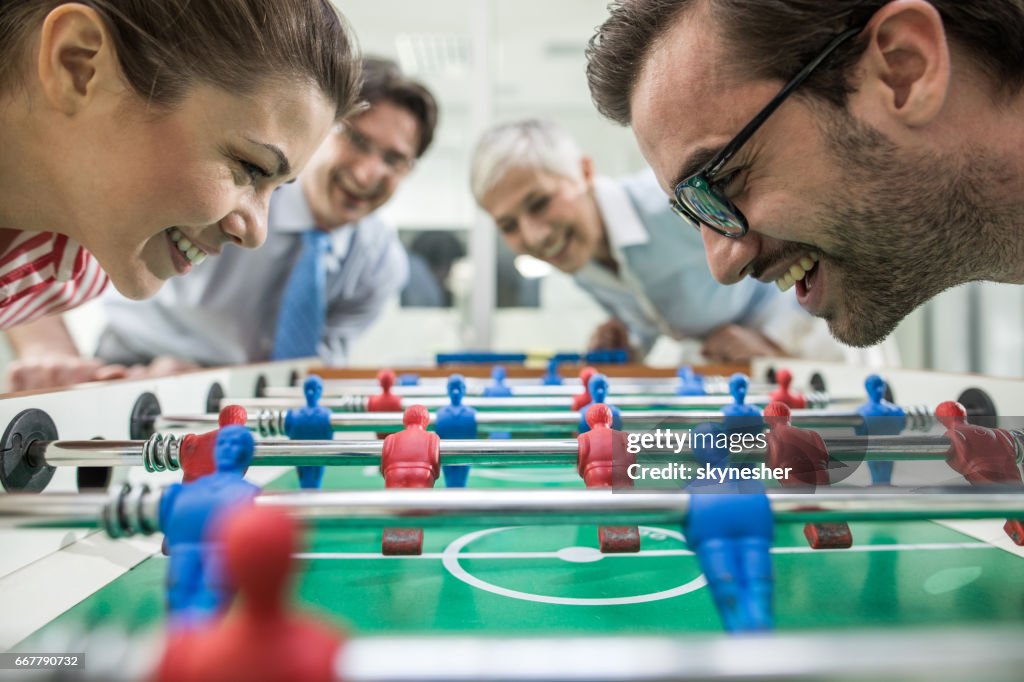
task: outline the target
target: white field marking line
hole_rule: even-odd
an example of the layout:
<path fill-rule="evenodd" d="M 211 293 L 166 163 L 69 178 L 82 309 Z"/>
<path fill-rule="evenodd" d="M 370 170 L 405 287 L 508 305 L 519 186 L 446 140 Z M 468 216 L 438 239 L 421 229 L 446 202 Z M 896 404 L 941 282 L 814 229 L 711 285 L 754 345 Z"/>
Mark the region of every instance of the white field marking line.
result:
<path fill-rule="evenodd" d="M 660 591 L 627 596 L 587 598 L 537 594 L 509 588 L 490 582 L 472 574 L 462 563 L 464 559 L 481 558 L 513 559 L 526 558 L 559 559 L 568 563 L 591 562 L 610 556 L 681 556 L 692 555 L 691 551 L 683 549 L 669 550 L 648 550 L 633 554 L 603 555 L 593 547 L 567 547 L 555 552 L 462 552 L 463 548 L 479 538 L 492 534 L 529 528 L 528 526 L 509 526 L 479 530 L 459 537 L 449 543 L 441 554 L 420 555 L 412 558 L 440 558 L 443 566 L 450 575 L 471 587 L 507 598 L 555 605 L 576 606 L 613 606 L 637 604 L 665 600 L 693 592 L 707 585 L 706 579 L 702 573 L 682 584 Z M 839 551 L 897 551 L 996 548 L 985 543 L 920 543 L 916 544 L 866 545 Z M 685 543 L 685 537 L 677 530 L 639 526 L 641 534 L 648 537 L 672 538 L 681 543 Z M 308 558 L 329 558 L 340 559 L 362 557 L 375 560 L 381 558 L 380 554 L 308 553 Z M 771 550 L 776 553 L 811 553 L 817 551 L 808 547 L 784 547 Z"/>
<path fill-rule="evenodd" d="M 876 552 L 893 551 L 938 551 L 964 549 L 1000 549 L 996 546 L 981 542 L 967 543 L 931 543 L 909 544 L 865 545 L 842 549 L 814 549 L 810 547 L 772 547 L 771 554 L 810 554 Z M 356 560 L 379 559 L 427 559 L 438 560 L 444 558 L 444 553 L 424 553 L 419 555 L 387 556 L 377 553 L 312 552 L 294 553 L 295 558 L 307 560 Z M 555 552 L 464 552 L 457 555 L 459 559 L 559 559 L 559 553 Z M 611 554 L 601 555 L 601 558 L 629 558 L 652 557 L 693 556 L 693 551 L 680 549 L 678 550 L 642 550 L 636 553 Z"/>
<path fill-rule="evenodd" d="M 1024 547 L 1018 546 L 1007 536 L 1003 529 L 1003 522 L 990 520 L 948 520 L 944 521 L 935 521 L 938 525 L 947 527 L 957 532 L 990 544 L 1018 557 L 1024 557 Z"/>
<path fill-rule="evenodd" d="M 707 584 L 706 579 L 700 572 L 689 581 L 671 588 L 655 592 L 615 597 L 581 598 L 537 594 L 516 590 L 492 583 L 472 574 L 462 565 L 460 555 L 463 548 L 481 537 L 506 531 L 513 531 L 524 528 L 511 526 L 479 530 L 462 536 L 449 543 L 443 552 L 442 563 L 449 574 L 469 586 L 501 596 L 526 601 L 558 605 L 585 606 L 610 606 L 636 604 L 664 600 L 696 591 Z M 686 542 L 680 531 L 639 526 L 639 531 L 646 535 L 656 531 L 663 537 L 670 537 L 680 542 Z M 603 556 L 593 548 L 580 547 L 584 552 L 575 555 L 583 561 L 597 561 Z M 568 557 L 573 554 L 573 548 L 566 548 L 558 557 L 569 562 L 574 560 Z"/>
<path fill-rule="evenodd" d="M 474 468 L 473 474 L 480 478 L 505 481 L 512 481 L 532 483 L 561 483 L 582 481 L 580 477 L 576 471 L 554 470 L 548 470 L 532 468 L 522 469 L 503 469 L 478 466 Z"/>

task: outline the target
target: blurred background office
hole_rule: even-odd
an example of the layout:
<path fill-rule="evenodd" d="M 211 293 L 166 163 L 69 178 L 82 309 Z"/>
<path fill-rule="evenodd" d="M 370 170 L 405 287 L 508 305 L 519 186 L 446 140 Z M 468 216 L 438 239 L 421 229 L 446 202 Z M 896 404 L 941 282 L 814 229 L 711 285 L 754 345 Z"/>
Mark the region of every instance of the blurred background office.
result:
<path fill-rule="evenodd" d="M 567 276 L 528 256 L 515 257 L 504 248 L 490 222 L 476 206 L 468 188 L 468 159 L 480 132 L 495 122 L 528 116 L 551 118 L 572 132 L 602 174 L 617 176 L 641 169 L 644 163 L 630 132 L 601 119 L 591 104 L 584 75 L 586 42 L 607 12 L 601 0 L 430 0 L 348 0 L 337 3 L 357 33 L 363 52 L 394 58 L 405 72 L 429 86 L 440 103 L 441 117 L 434 144 L 383 211 L 388 220 L 397 227 L 411 259 L 410 284 L 351 350 L 351 364 L 380 365 L 431 361 L 435 352 L 469 348 L 517 351 L 582 350 L 592 330 L 607 317 Z M 1024 287 L 975 283 L 946 292 L 904 321 L 895 336 L 903 366 L 1024 376 Z M 83 352 L 92 352 L 102 321 L 96 305 L 73 312 L 68 322 Z M 679 349 L 656 346 L 652 359 L 673 363 Z"/>

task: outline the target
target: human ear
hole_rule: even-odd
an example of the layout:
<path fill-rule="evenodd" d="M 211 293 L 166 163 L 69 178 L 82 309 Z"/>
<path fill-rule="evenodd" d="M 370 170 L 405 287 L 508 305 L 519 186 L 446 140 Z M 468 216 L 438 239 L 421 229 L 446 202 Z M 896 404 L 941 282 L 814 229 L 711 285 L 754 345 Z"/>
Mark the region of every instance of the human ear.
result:
<path fill-rule="evenodd" d="M 56 109 L 68 115 L 76 114 L 104 91 L 116 91 L 123 88 L 119 67 L 109 34 L 102 20 L 95 10 L 83 5 L 72 3 L 58 6 L 45 17 L 41 30 L 37 71 L 45 99 Z"/>
<path fill-rule="evenodd" d="M 950 54 L 941 16 L 933 5 L 923 0 L 896 0 L 885 5 L 875 13 L 866 28 L 868 44 L 860 63 L 861 80 L 858 90 L 891 116 L 912 127 L 927 125 L 941 110 L 948 91 L 951 73 Z"/>

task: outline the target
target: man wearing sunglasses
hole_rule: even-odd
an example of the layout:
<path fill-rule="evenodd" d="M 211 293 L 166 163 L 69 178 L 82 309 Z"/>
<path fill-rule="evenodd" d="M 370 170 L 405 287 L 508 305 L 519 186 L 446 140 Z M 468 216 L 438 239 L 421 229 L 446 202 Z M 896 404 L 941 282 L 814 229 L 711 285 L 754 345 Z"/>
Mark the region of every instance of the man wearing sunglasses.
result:
<path fill-rule="evenodd" d="M 991 0 L 981 3 L 952 0 L 835 0 L 813 3 L 798 0 L 740 3 L 718 0 L 619 0 L 588 48 L 588 78 L 594 102 L 603 114 L 632 128 L 684 228 L 700 230 L 713 276 L 727 285 L 751 277 L 793 290 L 803 308 L 827 321 L 836 338 L 851 345 L 871 345 L 886 337 L 909 311 L 948 287 L 975 280 L 1024 283 L 1024 95 L 1024 6 L 1013 0 Z"/>

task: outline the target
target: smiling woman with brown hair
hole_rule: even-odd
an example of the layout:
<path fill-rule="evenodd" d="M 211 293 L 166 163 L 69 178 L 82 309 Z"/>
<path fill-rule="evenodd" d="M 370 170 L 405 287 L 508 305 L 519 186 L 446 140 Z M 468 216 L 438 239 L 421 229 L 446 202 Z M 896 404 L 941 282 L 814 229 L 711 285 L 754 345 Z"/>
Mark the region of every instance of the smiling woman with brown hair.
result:
<path fill-rule="evenodd" d="M 5 329 L 74 307 L 99 294 L 109 279 L 118 290 L 131 298 L 151 297 L 170 276 L 187 274 L 193 265 L 229 244 L 255 249 L 266 237 L 267 202 L 274 188 L 297 175 L 333 122 L 351 110 L 357 90 L 359 68 L 345 23 L 327 0 L 85 0 L 75 3 L 48 0 L 0 0 L 0 227 L 0 328 Z"/>

